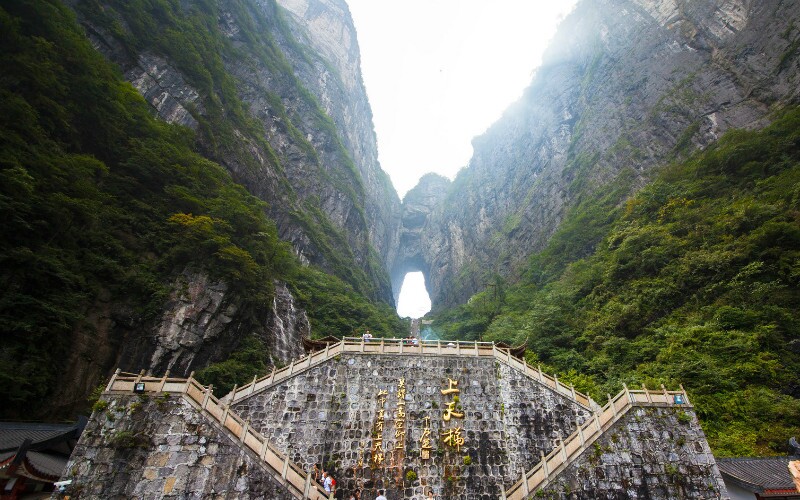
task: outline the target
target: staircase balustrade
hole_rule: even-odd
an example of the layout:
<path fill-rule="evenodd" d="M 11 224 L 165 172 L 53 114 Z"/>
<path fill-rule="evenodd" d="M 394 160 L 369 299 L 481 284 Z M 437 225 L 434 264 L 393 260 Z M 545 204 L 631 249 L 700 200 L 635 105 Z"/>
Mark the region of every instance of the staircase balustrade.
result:
<path fill-rule="evenodd" d="M 166 375 L 160 378 L 134 374 L 123 373 L 117 370 L 107 386 L 106 391 L 112 394 L 119 393 L 146 392 L 178 394 L 194 407 L 217 423 L 226 431 L 233 435 L 237 441 L 254 452 L 277 480 L 286 487 L 293 496 L 304 499 L 323 500 L 329 497 L 318 484 L 310 480 L 310 473 L 290 461 L 287 456 L 274 448 L 266 438 L 235 413 L 229 406 L 215 397 L 210 386 L 206 388 L 191 376 L 187 379 L 177 378 L 170 378 Z M 144 384 L 143 388 L 137 388 L 135 384 Z"/>
<path fill-rule="evenodd" d="M 327 345 L 324 350 L 316 351 L 293 361 L 286 367 L 275 369 L 268 375 L 235 389 L 221 399 L 225 403 L 234 404 L 256 393 L 267 389 L 293 376 L 303 372 L 344 353 L 390 354 L 405 355 L 445 355 L 483 357 L 491 357 L 505 364 L 563 396 L 567 397 L 589 410 L 598 407 L 590 397 L 561 382 L 555 377 L 543 373 L 540 367 L 534 368 L 526 362 L 511 355 L 510 349 L 499 348 L 492 342 L 464 341 L 418 340 L 415 344 L 407 339 L 374 339 L 367 341 L 359 337 L 346 337 L 337 343 Z"/>
<path fill-rule="evenodd" d="M 642 384 L 642 390 L 630 390 L 623 384 L 623 390 L 613 398 L 609 397 L 609 402 L 601 409 L 593 414 L 592 418 L 581 424 L 573 434 L 563 440 L 535 466 L 529 471 L 524 473 L 517 482 L 504 492 L 504 497 L 508 500 L 522 500 L 538 489 L 546 487 L 549 481 L 594 443 L 608 428 L 621 418 L 634 406 L 671 406 L 691 408 L 687 394 L 681 385 L 681 391 L 667 391 L 662 384 L 660 391 L 650 391 Z"/>
<path fill-rule="evenodd" d="M 189 379 L 162 377 L 145 376 L 143 371 L 138 374 L 123 373 L 117 370 L 106 387 L 107 392 L 133 392 L 137 384 L 142 384 L 145 392 L 179 393 L 194 406 L 213 419 L 259 456 L 263 462 L 289 486 L 289 490 L 299 498 L 327 499 L 321 487 L 309 479 L 309 475 L 270 445 L 265 437 L 253 429 L 231 409 L 229 405 L 345 352 L 384 354 L 436 354 L 470 356 L 490 356 L 538 382 L 586 407 L 595 407 L 592 417 L 579 425 L 575 432 L 563 440 L 533 468 L 523 474 L 521 479 L 504 492 L 503 498 L 510 500 L 521 500 L 538 489 L 546 486 L 551 479 L 590 446 L 611 426 L 635 406 L 664 406 L 691 407 L 685 390 L 669 391 L 661 384 L 661 391 L 651 391 L 642 384 L 642 390 L 630 390 L 625 384 L 622 391 L 601 408 L 590 398 L 541 371 L 541 367 L 534 368 L 524 361 L 513 357 L 508 349 L 500 349 L 490 342 L 449 342 L 444 347 L 440 341 L 421 341 L 404 348 L 405 339 L 380 339 L 380 341 L 366 342 L 362 339 L 345 338 L 341 341 L 292 362 L 288 365 L 233 391 L 221 400 L 213 395 L 211 386 L 205 387 L 190 375 Z"/>

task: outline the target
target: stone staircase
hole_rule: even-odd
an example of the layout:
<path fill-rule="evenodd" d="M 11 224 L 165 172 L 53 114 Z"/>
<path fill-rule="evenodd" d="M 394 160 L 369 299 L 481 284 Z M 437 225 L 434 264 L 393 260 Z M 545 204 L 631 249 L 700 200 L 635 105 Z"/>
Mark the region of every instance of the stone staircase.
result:
<path fill-rule="evenodd" d="M 637 406 L 645 406 L 680 407 L 691 408 L 687 395 L 682 386 L 680 391 L 667 391 L 662 384 L 660 391 L 649 390 L 643 385 L 641 390 L 629 390 L 627 386 L 613 398 L 609 395 L 609 402 L 582 425 L 570 436 L 560 441 L 559 445 L 529 471 L 525 472 L 518 481 L 504 492 L 503 498 L 507 500 L 520 500 L 533 497 L 536 491 L 545 488 L 553 478 L 565 469 L 601 436 L 608 429 L 631 409 Z"/>
<path fill-rule="evenodd" d="M 234 389 L 220 400 L 231 405 L 253 395 L 268 389 L 281 382 L 345 353 L 384 355 L 388 354 L 401 355 L 424 355 L 490 357 L 518 371 L 555 392 L 570 399 L 590 411 L 595 411 L 600 408 L 589 396 L 576 391 L 574 387 L 562 383 L 555 377 L 543 373 L 540 367 L 534 368 L 525 361 L 512 356 L 509 349 L 498 348 L 493 342 L 480 342 L 429 340 L 413 344 L 404 339 L 376 339 L 366 342 L 360 338 L 345 338 L 339 342 L 327 346 L 322 350 L 314 352 L 296 360 L 262 378 L 255 378 L 248 384 Z"/>
<path fill-rule="evenodd" d="M 523 473 L 521 478 L 503 493 L 502 498 L 509 500 L 532 498 L 536 491 L 544 488 L 631 409 L 637 406 L 691 407 L 685 391 L 667 391 L 662 384 L 661 390 L 649 390 L 643 385 L 641 390 L 631 390 L 626 386 L 602 408 L 590 398 L 550 376 L 511 355 L 510 350 L 499 348 L 490 342 L 461 342 L 423 341 L 417 344 L 409 344 L 400 339 L 377 339 L 370 342 L 346 338 L 341 341 L 294 361 L 287 366 L 240 388 L 236 388 L 223 398 L 218 400 L 213 394 L 211 386 L 205 387 L 190 375 L 189 379 L 150 376 L 116 372 L 106 387 L 106 393 L 167 393 L 179 395 L 202 414 L 217 424 L 243 446 L 259 457 L 266 470 L 296 498 L 322 500 L 328 498 L 323 489 L 304 471 L 271 445 L 266 438 L 230 409 L 230 405 L 247 398 L 342 354 L 419 355 L 489 357 L 514 369 L 558 394 L 571 400 L 592 412 L 592 416 L 577 428 L 573 434 L 563 440 L 532 469 Z"/>
<path fill-rule="evenodd" d="M 329 498 L 324 490 L 311 478 L 311 474 L 290 461 L 286 456 L 271 446 L 267 439 L 231 410 L 228 405 L 220 401 L 212 394 L 211 387 L 205 387 L 191 376 L 187 379 L 177 378 L 168 378 L 168 374 L 160 378 L 124 373 L 117 370 L 106 387 L 106 394 L 123 393 L 162 393 L 177 394 L 236 439 L 241 445 L 257 455 L 261 462 L 276 480 L 286 487 L 287 491 L 296 498 L 302 499 L 323 500 Z"/>

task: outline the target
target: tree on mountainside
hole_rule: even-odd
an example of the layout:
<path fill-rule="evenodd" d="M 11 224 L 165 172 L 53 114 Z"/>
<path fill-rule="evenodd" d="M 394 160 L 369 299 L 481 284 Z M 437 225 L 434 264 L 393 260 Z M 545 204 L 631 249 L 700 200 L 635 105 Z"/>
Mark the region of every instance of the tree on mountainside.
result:
<path fill-rule="evenodd" d="M 532 256 L 524 278 L 509 288 L 499 314 L 486 327 L 485 339 L 527 343 L 534 359 L 600 400 L 620 389 L 622 383 L 676 386 L 681 382 L 687 388 L 715 453 L 722 456 L 781 454 L 789 437 L 800 432 L 800 202 L 800 109 L 791 109 L 761 132 L 732 131 L 703 153 L 663 169 L 649 185 L 627 200 L 597 198 L 575 207 L 544 251 Z M 434 324 L 450 338 L 479 336 L 483 315 L 469 304 L 438 315 Z M 607 221 L 593 227 L 602 229 L 601 242 L 583 259 L 556 249 L 583 242 L 582 225 L 575 220 Z"/>

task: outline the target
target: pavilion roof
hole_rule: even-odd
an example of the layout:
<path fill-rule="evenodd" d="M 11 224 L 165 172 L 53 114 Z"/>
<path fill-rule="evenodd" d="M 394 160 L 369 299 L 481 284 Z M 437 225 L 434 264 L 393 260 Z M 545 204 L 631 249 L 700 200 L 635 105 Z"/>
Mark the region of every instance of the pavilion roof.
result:
<path fill-rule="evenodd" d="M 768 457 L 754 458 L 744 457 L 742 458 L 717 458 L 717 464 L 724 478 L 745 489 L 754 493 L 793 492 L 797 491 L 787 466 L 793 457 Z"/>
<path fill-rule="evenodd" d="M 68 458 L 78 439 L 87 421 L 83 418 L 77 422 L 69 424 L 17 422 L 0 422 L 0 475 L 5 477 L 22 476 L 44 482 L 52 482 L 60 477 L 66 465 Z"/>

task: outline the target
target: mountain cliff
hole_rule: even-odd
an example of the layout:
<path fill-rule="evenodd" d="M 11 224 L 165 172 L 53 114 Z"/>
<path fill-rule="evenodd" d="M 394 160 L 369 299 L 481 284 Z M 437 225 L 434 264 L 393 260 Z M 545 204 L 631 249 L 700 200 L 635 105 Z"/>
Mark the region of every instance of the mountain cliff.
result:
<path fill-rule="evenodd" d="M 566 19 L 526 94 L 474 143 L 474 156 L 421 226 L 423 263 L 437 308 L 430 330 L 442 338 L 497 340 L 528 346 L 527 358 L 600 399 L 620 386 L 684 384 L 697 408 L 709 441 L 717 456 L 785 455 L 788 438 L 800 432 L 800 365 L 800 311 L 798 196 L 800 113 L 797 108 L 800 35 L 796 25 L 800 6 L 791 2 L 706 1 L 700 2 L 586 0 Z"/>
<path fill-rule="evenodd" d="M 285 8 L 294 21 L 292 32 L 298 40 L 303 40 L 320 62 L 312 67 L 294 66 L 296 73 L 304 85 L 314 93 L 324 110 L 333 120 L 342 134 L 342 140 L 359 171 L 364 188 L 364 208 L 369 228 L 369 241 L 380 257 L 384 269 L 390 269 L 399 250 L 400 201 L 388 176 L 380 167 L 378 162 L 377 141 L 373 127 L 371 110 L 360 72 L 360 53 L 356 38 L 356 31 L 346 3 L 342 0 L 278 0 L 281 7 Z"/>
<path fill-rule="evenodd" d="M 420 238 L 421 269 L 425 272 L 435 309 L 463 303 L 495 275 L 517 279 L 531 253 L 543 249 L 570 209 L 611 183 L 624 182 L 629 187 L 620 193 L 620 198 L 646 184 L 654 169 L 709 145 L 731 128 L 760 128 L 770 121 L 772 111 L 798 101 L 798 51 L 800 32 L 794 22 L 800 17 L 800 6 L 793 2 L 753 2 L 745 0 L 711 0 L 702 2 L 599 0 L 583 0 L 563 22 L 524 96 L 482 135 L 473 140 L 474 154 L 468 166 L 458 174 L 443 202 L 432 210 Z M 575 253 L 590 251 L 596 241 L 589 238 Z"/>
<path fill-rule="evenodd" d="M 399 335 L 406 329 L 390 306 L 407 271 L 422 270 L 438 314 L 433 327 L 446 338 L 485 338 L 528 344 L 530 361 L 541 361 L 598 398 L 622 383 L 685 383 L 706 409 L 701 416 L 715 446 L 726 453 L 774 453 L 798 421 L 797 338 L 797 141 L 798 63 L 800 7 L 791 2 L 582 0 L 563 24 L 525 95 L 475 142 L 472 162 L 452 181 L 429 174 L 401 202 L 380 168 L 352 22 L 342 0 L 221 1 L 117 0 L 27 0 L 0 5 L 0 181 L 2 281 L 0 371 L 4 417 L 62 417 L 86 406 L 85 396 L 116 368 L 196 376 L 223 389 L 295 358 L 302 335 L 345 335 L 366 327 L 381 335 Z"/>
<path fill-rule="evenodd" d="M 291 243 L 299 256 L 348 281 L 364 295 L 391 303 L 392 295 L 386 270 L 395 256 L 399 200 L 387 176 L 377 163 L 377 149 L 368 102 L 360 75 L 358 46 L 347 8 L 343 1 L 288 2 L 289 13 L 273 1 L 248 2 L 226 1 L 211 4 L 200 2 L 100 2 L 76 1 L 72 4 L 93 45 L 119 67 L 165 121 L 195 127 L 203 154 L 227 168 L 235 180 L 260 199 L 269 201 L 268 214 L 276 222 L 280 236 Z"/>
<path fill-rule="evenodd" d="M 354 31 L 343 2 L 312 4 L 317 17 L 296 17 L 273 2 L 75 1 L 66 6 L 56 0 L 5 3 L 0 9 L 2 56 L 1 188 L 0 205 L 5 220 L 0 255 L 4 291 L 0 305 L 4 341 L 0 356 L 4 417 L 65 417 L 86 406 L 86 396 L 115 369 L 186 375 L 195 369 L 205 382 L 224 388 L 298 356 L 301 335 L 345 335 L 365 326 L 378 333 L 399 335 L 405 328 L 394 313 L 388 274 L 399 227 L 399 200 L 375 158 L 375 139 L 359 70 Z M 315 18 L 338 19 L 341 37 L 352 42 L 344 52 L 318 52 L 314 45 L 329 34 L 312 23 Z"/>
<path fill-rule="evenodd" d="M 427 276 L 434 276 L 425 265 L 424 248 L 429 252 L 428 246 L 429 242 L 422 239 L 426 236 L 436 231 L 427 225 L 432 223 L 432 211 L 441 204 L 450 187 L 451 183 L 448 179 L 436 174 L 427 174 L 420 179 L 416 186 L 405 195 L 402 206 L 401 225 L 398 253 L 391 273 L 395 302 L 399 299 L 400 289 L 407 273 L 425 269 Z M 429 295 L 431 295 L 431 280 L 426 280 Z"/>

